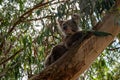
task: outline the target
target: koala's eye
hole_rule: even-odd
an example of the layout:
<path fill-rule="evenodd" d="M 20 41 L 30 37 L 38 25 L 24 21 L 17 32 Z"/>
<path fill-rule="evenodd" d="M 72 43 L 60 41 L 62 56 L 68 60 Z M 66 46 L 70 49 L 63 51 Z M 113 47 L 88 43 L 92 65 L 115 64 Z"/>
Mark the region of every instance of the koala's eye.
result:
<path fill-rule="evenodd" d="M 66 30 L 67 29 L 67 25 L 63 25 L 63 30 Z"/>

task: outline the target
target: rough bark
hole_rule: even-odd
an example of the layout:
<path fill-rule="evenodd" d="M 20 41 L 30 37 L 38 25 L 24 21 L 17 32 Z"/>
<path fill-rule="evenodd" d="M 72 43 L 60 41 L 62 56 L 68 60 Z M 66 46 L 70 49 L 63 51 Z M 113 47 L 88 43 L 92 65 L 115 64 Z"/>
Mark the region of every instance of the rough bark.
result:
<path fill-rule="evenodd" d="M 103 21 L 99 23 L 96 27 L 99 31 L 102 31 L 113 34 L 111 35 L 102 37 L 91 35 L 90 36 L 90 37 L 86 39 L 81 43 L 79 42 L 81 41 L 76 42 L 76 44 L 72 46 L 70 50 L 65 53 L 65 55 L 64 55 L 54 63 L 45 69 L 40 73 L 32 77 L 30 80 L 74 80 L 87 69 L 89 68 L 89 67 L 93 62 L 107 46 L 112 42 L 114 38 L 120 31 L 120 25 L 118 21 L 119 17 L 114 14 L 110 13 L 108 14 L 104 17 Z"/>

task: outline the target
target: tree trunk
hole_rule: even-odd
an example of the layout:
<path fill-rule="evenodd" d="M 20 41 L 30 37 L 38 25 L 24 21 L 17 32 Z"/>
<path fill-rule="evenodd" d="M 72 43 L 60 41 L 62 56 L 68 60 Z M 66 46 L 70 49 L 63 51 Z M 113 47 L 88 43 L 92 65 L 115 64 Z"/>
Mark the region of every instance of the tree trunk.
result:
<path fill-rule="evenodd" d="M 110 13 L 108 14 L 104 17 L 103 21 L 99 23 L 96 27 L 98 30 L 99 31 L 108 32 L 106 33 L 111 33 L 112 35 L 101 37 L 92 35 L 87 39 L 85 39 L 81 44 L 80 41 L 76 42 L 76 45 L 73 45 L 73 46 L 70 50 L 65 53 L 65 55 L 64 55 L 54 63 L 45 69 L 40 73 L 32 77 L 30 80 L 74 80 L 87 69 L 89 68 L 89 67 L 93 62 L 107 46 L 112 42 L 114 38 L 120 31 L 120 23 L 118 21 L 119 17 L 114 14 Z"/>

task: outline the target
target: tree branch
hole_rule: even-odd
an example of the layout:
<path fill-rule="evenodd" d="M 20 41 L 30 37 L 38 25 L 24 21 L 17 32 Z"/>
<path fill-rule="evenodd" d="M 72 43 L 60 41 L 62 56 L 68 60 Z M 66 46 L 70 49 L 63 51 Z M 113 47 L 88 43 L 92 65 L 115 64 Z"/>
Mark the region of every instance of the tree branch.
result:
<path fill-rule="evenodd" d="M 87 35 L 90 36 L 90 37 L 86 39 L 81 43 L 81 41 L 79 41 L 68 50 L 62 57 L 45 69 L 40 73 L 36 75 L 29 79 L 32 80 L 74 80 L 87 69 L 89 68 L 89 67 L 93 62 L 107 46 L 112 42 L 114 38 L 120 31 L 120 25 L 118 23 L 118 19 L 119 17 L 114 14 L 110 13 L 108 13 L 104 18 L 102 22 L 97 25 L 96 27 L 98 27 L 98 31 L 102 31 L 104 32 L 111 33 L 112 35 L 111 37 L 111 35 L 104 37 L 95 36 L 93 35 Z"/>

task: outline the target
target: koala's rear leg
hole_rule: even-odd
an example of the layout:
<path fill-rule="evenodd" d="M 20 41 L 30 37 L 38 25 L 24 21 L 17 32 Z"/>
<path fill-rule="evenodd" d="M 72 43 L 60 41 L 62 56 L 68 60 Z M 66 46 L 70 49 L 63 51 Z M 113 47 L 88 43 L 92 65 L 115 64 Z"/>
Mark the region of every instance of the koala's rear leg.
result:
<path fill-rule="evenodd" d="M 67 48 L 63 45 L 57 45 L 53 48 L 52 53 L 54 58 L 54 62 L 55 61 L 61 57 L 67 50 Z"/>
<path fill-rule="evenodd" d="M 63 44 L 59 44 L 54 47 L 53 48 L 51 52 L 47 57 L 45 61 L 45 67 L 46 67 L 52 64 L 53 63 L 63 55 L 67 50 L 67 49 Z"/>

